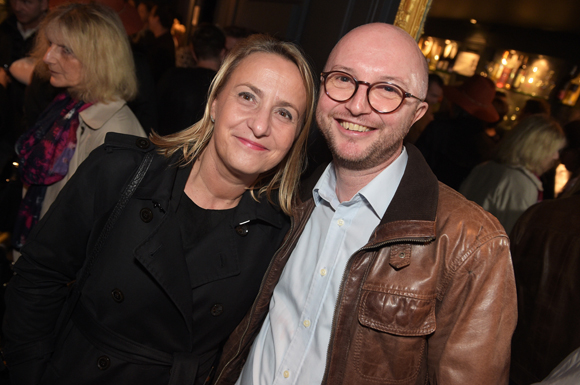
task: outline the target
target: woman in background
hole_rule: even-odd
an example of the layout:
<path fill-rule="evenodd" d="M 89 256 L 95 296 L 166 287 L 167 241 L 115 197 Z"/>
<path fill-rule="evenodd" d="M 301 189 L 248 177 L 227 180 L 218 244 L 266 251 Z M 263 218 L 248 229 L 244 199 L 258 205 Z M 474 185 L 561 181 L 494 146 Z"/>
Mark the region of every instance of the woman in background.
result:
<path fill-rule="evenodd" d="M 533 115 L 524 119 L 509 132 L 500 143 L 494 160 L 476 166 L 462 184 L 459 191 L 467 198 L 474 201 L 498 218 L 508 234 L 519 217 L 527 208 L 542 200 L 543 192 L 542 184 L 539 177 L 553 166 L 559 157 L 559 150 L 563 148 L 565 143 L 565 138 L 562 128 L 552 119 L 542 115 Z"/>
<path fill-rule="evenodd" d="M 41 115 L 35 125 L 18 140 L 16 147 L 19 158 L 19 173 L 27 191 L 21 204 L 13 237 L 14 247 L 18 249 L 24 244 L 31 229 L 47 211 L 63 187 L 92 150 L 102 144 L 107 132 L 117 132 L 141 136 L 145 136 L 145 132 L 126 103 L 137 95 L 137 83 L 133 59 L 127 35 L 117 14 L 108 7 L 98 4 L 70 4 L 55 8 L 43 19 L 32 56 L 38 61 L 35 69 L 39 76 L 50 80 L 50 84 L 62 91 Z"/>

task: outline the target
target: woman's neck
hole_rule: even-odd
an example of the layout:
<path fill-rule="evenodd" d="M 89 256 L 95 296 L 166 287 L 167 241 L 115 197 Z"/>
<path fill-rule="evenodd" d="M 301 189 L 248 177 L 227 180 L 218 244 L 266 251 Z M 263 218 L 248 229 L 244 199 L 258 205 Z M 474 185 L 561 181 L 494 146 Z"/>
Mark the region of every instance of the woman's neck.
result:
<path fill-rule="evenodd" d="M 205 151 L 196 159 L 189 176 L 184 190 L 188 197 L 200 207 L 206 209 L 221 210 L 231 208 L 237 206 L 242 196 L 249 186 L 248 183 L 225 175 L 219 170 L 210 154 Z"/>

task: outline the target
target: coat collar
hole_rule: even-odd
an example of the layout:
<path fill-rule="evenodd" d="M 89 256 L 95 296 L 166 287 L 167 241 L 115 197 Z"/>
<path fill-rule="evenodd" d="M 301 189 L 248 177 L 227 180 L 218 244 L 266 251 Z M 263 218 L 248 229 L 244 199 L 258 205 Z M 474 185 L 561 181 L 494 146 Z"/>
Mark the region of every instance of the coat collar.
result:
<path fill-rule="evenodd" d="M 405 144 L 409 156 L 406 169 L 396 192 L 380 223 L 371 236 L 369 244 L 404 238 L 411 238 L 432 239 L 436 237 L 436 226 L 435 222 L 437 211 L 439 191 L 438 181 L 421 154 L 417 148 L 411 144 Z"/>
<path fill-rule="evenodd" d="M 83 122 L 89 127 L 96 130 L 101 128 L 106 122 L 127 103 L 123 100 L 119 100 L 106 103 L 97 103 L 80 112 L 79 114 Z"/>

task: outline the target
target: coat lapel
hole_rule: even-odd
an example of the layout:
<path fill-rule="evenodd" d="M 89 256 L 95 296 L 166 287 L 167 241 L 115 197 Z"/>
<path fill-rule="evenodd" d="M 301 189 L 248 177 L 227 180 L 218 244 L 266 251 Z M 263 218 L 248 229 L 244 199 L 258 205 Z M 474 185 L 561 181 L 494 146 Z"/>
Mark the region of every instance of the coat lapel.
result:
<path fill-rule="evenodd" d="M 175 219 L 175 213 L 189 173 L 192 166 L 180 167 L 171 166 L 160 172 L 162 177 L 152 175 L 153 179 L 150 183 L 143 183 L 141 188 L 135 194 L 135 198 L 142 202 L 143 210 L 151 210 L 152 218 L 149 224 L 152 230 L 135 249 L 135 257 L 159 284 L 175 304 L 182 314 L 191 333 L 192 326 L 192 291 L 183 249 L 179 225 Z"/>

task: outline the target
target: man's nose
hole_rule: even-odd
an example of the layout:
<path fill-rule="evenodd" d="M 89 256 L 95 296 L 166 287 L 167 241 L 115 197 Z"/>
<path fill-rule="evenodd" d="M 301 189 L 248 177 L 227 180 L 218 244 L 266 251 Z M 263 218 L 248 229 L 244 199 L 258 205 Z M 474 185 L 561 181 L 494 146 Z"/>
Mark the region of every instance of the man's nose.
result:
<path fill-rule="evenodd" d="M 372 109 L 369 103 L 367 95 L 368 87 L 366 84 L 359 84 L 358 88 L 354 95 L 346 103 L 346 108 L 355 116 L 364 114 L 368 114 L 372 112 Z"/>

